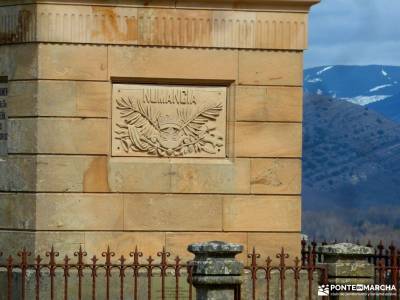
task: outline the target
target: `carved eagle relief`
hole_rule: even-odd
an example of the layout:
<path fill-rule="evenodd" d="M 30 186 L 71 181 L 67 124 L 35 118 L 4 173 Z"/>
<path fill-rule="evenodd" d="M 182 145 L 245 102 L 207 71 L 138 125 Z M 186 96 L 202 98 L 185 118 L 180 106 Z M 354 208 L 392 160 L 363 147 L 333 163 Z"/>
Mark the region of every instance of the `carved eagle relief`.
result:
<path fill-rule="evenodd" d="M 177 108 L 175 115 L 162 114 L 161 112 L 155 110 L 150 105 L 128 97 L 122 97 L 116 100 L 117 110 L 119 110 L 122 122 L 115 125 L 119 128 L 115 131 L 118 140 L 120 140 L 123 149 L 127 154 L 131 151 L 140 152 L 145 152 L 152 155 L 166 157 L 175 157 L 184 156 L 193 153 L 199 153 L 204 152 L 210 154 L 215 154 L 220 151 L 224 144 L 223 137 L 218 134 L 215 126 L 212 126 L 210 121 L 216 121 L 224 107 L 221 103 L 207 105 L 197 110 L 192 107 L 187 107 Z"/>

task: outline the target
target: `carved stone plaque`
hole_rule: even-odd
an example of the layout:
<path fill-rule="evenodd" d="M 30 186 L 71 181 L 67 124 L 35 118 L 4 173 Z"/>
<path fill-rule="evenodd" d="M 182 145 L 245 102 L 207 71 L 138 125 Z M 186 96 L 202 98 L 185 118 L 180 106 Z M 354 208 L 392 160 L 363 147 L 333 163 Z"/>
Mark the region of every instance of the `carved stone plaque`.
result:
<path fill-rule="evenodd" d="M 226 106 L 227 96 L 225 87 L 188 86 L 180 85 L 126 84 L 114 84 L 113 89 L 112 114 L 112 156 L 179 157 L 226 157 L 225 147 L 226 139 Z"/>

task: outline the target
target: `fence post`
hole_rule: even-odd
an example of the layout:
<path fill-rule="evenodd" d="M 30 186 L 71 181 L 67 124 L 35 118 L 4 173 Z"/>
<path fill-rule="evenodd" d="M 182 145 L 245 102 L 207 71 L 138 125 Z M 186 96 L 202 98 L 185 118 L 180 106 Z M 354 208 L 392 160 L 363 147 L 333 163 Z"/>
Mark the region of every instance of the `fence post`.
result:
<path fill-rule="evenodd" d="M 196 300 L 227 300 L 240 299 L 240 286 L 242 282 L 243 264 L 236 260 L 235 256 L 243 251 L 243 246 L 238 244 L 227 243 L 219 241 L 210 241 L 212 242 L 198 243 L 189 245 L 188 250 L 196 256 L 191 263 L 193 267 L 192 276 L 192 282 L 196 290 Z"/>
<path fill-rule="evenodd" d="M 352 285 L 363 284 L 368 285 L 374 283 L 374 265 L 368 262 L 368 258 L 373 254 L 373 248 L 349 243 L 340 243 L 338 244 L 321 246 L 318 251 L 322 254 L 328 270 L 328 281 L 330 285 Z M 333 293 L 336 294 L 337 290 L 330 290 L 331 295 L 330 299 L 348 299 L 348 296 L 342 295 L 336 296 L 332 296 Z M 359 299 L 365 299 L 365 296 L 353 296 L 350 298 L 355 300 Z M 341 291 L 341 294 L 345 294 L 345 291 Z M 347 291 L 347 293 L 351 293 L 351 291 Z"/>

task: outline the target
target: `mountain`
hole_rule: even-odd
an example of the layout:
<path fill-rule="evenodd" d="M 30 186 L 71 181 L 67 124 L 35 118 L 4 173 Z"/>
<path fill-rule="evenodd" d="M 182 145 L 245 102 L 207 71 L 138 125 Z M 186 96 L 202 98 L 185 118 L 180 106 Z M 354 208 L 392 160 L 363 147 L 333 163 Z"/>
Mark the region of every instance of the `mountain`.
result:
<path fill-rule="evenodd" d="M 397 94 L 386 99 L 385 100 L 369 104 L 368 107 L 372 110 L 376 111 L 380 113 L 386 117 L 396 122 L 400 123 L 400 93 Z"/>
<path fill-rule="evenodd" d="M 390 120 L 366 106 L 361 106 L 341 100 L 319 95 L 313 95 L 306 93 L 304 99 L 304 131 L 303 154 L 303 232 L 318 238 L 359 239 L 368 238 L 383 239 L 390 233 L 392 239 L 400 241 L 400 166 L 400 124 Z"/>
<path fill-rule="evenodd" d="M 304 70 L 304 90 L 308 93 L 328 96 L 336 99 L 345 100 L 352 103 L 368 107 L 372 110 L 376 111 L 393 121 L 400 122 L 400 67 L 394 66 L 382 66 L 378 65 L 360 66 L 352 66 L 337 65 L 333 66 L 321 66 Z"/>

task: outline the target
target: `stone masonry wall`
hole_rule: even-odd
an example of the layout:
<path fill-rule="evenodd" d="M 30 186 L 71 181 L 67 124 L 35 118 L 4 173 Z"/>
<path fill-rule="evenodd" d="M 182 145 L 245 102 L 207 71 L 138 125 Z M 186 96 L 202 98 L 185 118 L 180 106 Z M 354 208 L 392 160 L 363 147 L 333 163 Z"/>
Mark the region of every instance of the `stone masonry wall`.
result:
<path fill-rule="evenodd" d="M 8 157 L 0 165 L 0 245 L 7 253 L 26 245 L 41 254 L 53 244 L 62 253 L 70 253 L 82 245 L 89 254 L 99 254 L 109 244 L 117 254 L 128 254 L 136 244 L 147 255 L 155 255 L 164 245 L 171 254 L 189 258 L 186 248 L 189 243 L 215 239 L 244 244 L 245 252 L 255 246 L 265 259 L 267 255 L 274 256 L 282 246 L 293 255 L 299 255 L 301 223 L 302 73 L 303 50 L 306 46 L 307 4 L 283 11 L 271 4 L 246 10 L 205 6 L 194 9 L 175 4 L 161 6 L 119 5 L 119 1 L 105 1 L 95 4 L 87 2 L 73 5 L 46 4 L 14 5 L 1 7 L 0 75 L 9 77 L 9 95 L 8 100 L 9 128 Z M 228 90 L 227 113 L 227 138 L 228 158 L 221 159 L 111 157 L 111 107 L 113 83 L 144 83 L 197 84 L 226 86 Z"/>

